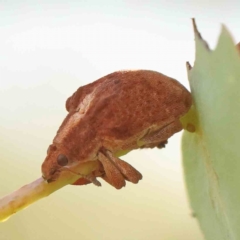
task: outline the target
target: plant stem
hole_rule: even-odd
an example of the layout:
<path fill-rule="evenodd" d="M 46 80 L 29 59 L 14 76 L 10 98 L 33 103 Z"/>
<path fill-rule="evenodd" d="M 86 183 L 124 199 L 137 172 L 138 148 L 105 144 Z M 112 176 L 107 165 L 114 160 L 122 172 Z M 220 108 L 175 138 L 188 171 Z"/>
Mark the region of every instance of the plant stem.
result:
<path fill-rule="evenodd" d="M 19 211 L 27 207 L 31 204 L 42 198 L 46 197 L 57 190 L 63 187 L 76 181 L 80 177 L 65 170 L 55 182 L 47 183 L 42 177 L 36 180 L 31 183 L 24 186 L 19 189 L 0 199 L 0 221 L 6 221 L 10 216 Z M 82 174 L 86 175 L 93 171 L 97 166 L 96 160 L 85 164 L 81 164 L 80 168 L 78 168 L 78 172 Z"/>

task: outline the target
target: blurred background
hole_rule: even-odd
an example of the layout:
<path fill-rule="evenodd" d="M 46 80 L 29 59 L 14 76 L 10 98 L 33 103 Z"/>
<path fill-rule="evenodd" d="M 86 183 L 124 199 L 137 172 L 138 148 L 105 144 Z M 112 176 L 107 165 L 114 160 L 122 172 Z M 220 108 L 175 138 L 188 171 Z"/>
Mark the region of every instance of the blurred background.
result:
<path fill-rule="evenodd" d="M 0 173 L 0 197 L 42 176 L 40 168 L 46 154 L 47 149 L 66 114 L 65 101 L 79 86 L 89 83 L 109 73 L 123 69 L 146 69 L 155 70 L 177 79 L 189 89 L 184 62 L 194 63 L 194 38 L 190 18 L 195 17 L 200 31 L 213 49 L 220 31 L 221 23 L 225 23 L 233 35 L 236 42 L 240 40 L 239 8 L 240 2 L 232 1 L 157 1 L 134 0 L 124 1 L 70 1 L 0 1 Z M 123 190 L 116 190 L 102 181 L 102 187 L 89 186 L 68 186 L 22 211 L 0 225 L 0 240 L 34 240 L 47 239 L 60 240 L 69 239 L 76 240 L 131 239 L 142 240 L 146 239 L 177 240 L 204 240 L 188 204 L 181 164 L 181 132 L 170 139 L 166 149 L 140 150 L 134 151 L 123 157 L 143 174 L 143 180 L 136 185 L 129 183 Z"/>

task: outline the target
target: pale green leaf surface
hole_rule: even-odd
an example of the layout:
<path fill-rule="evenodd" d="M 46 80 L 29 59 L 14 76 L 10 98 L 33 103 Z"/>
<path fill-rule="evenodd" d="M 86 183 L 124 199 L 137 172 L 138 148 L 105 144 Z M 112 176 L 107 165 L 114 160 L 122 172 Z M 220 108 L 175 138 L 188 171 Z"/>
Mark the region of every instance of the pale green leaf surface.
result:
<path fill-rule="evenodd" d="M 240 110 L 240 58 L 233 41 L 227 29 L 223 26 L 216 49 L 212 51 L 208 50 L 203 42 L 196 33 L 196 58 L 194 66 L 188 73 L 191 90 L 193 96 L 197 119 L 195 123 L 197 132 L 193 133 L 184 132 L 182 145 L 183 151 L 183 163 L 187 188 L 191 206 L 194 214 L 198 220 L 201 228 L 207 240 L 236 240 L 240 239 Z"/>

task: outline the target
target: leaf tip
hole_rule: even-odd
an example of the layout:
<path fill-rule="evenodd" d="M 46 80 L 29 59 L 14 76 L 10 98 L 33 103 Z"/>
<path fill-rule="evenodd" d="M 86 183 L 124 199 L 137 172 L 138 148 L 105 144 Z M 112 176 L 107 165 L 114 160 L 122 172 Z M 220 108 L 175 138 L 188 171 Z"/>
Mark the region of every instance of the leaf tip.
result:
<path fill-rule="evenodd" d="M 187 71 L 189 71 L 193 68 L 192 67 L 188 61 L 187 60 L 186 65 Z"/>
<path fill-rule="evenodd" d="M 239 50 L 240 48 L 239 44 L 236 45 L 236 44 L 232 35 L 228 29 L 224 24 L 221 24 L 221 31 L 219 36 L 217 45 L 215 49 L 215 51 L 219 51 L 223 49 L 225 49 L 226 54 L 234 53 L 236 57 L 238 55 L 239 55 L 237 50 L 235 49 Z"/>
<path fill-rule="evenodd" d="M 203 43 L 204 47 L 209 51 L 210 51 L 209 45 L 208 44 L 202 37 L 199 31 L 198 30 L 197 25 L 195 19 L 196 18 L 192 18 L 192 23 L 195 36 L 196 43 L 197 41 L 198 40 Z"/>
<path fill-rule="evenodd" d="M 229 38 L 233 43 L 234 41 L 234 39 L 228 28 L 227 28 L 225 24 L 221 24 L 221 34 L 223 34 Z"/>
<path fill-rule="evenodd" d="M 189 75 L 192 68 L 191 64 L 187 61 L 186 64 L 186 68 L 188 77 L 188 81 L 190 80 Z M 191 82 L 189 82 L 189 83 L 190 83 Z"/>

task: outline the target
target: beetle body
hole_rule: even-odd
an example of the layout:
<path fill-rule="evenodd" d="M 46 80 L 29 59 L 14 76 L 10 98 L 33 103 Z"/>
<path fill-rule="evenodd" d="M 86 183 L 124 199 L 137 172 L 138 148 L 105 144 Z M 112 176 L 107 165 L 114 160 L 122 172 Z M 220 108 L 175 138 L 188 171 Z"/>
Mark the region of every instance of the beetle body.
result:
<path fill-rule="evenodd" d="M 69 112 L 59 129 L 56 136 L 48 150 L 48 154 L 42 166 L 43 175 L 45 179 L 56 179 L 61 170 L 62 166 L 58 164 L 57 158 L 61 154 L 66 156 L 68 160 L 68 168 L 74 165 L 89 161 L 99 161 L 101 168 L 98 173 L 104 179 L 118 189 L 125 185 L 125 180 L 136 183 L 142 178 L 141 174 L 130 165 L 117 157 L 123 153 L 139 148 L 148 147 L 162 147 L 173 134 L 183 129 L 179 120 L 189 109 L 192 103 L 191 95 L 180 83 L 175 80 L 155 71 L 141 70 L 135 71 L 121 71 L 110 74 L 92 83 L 79 88 L 66 102 L 66 108 Z"/>

